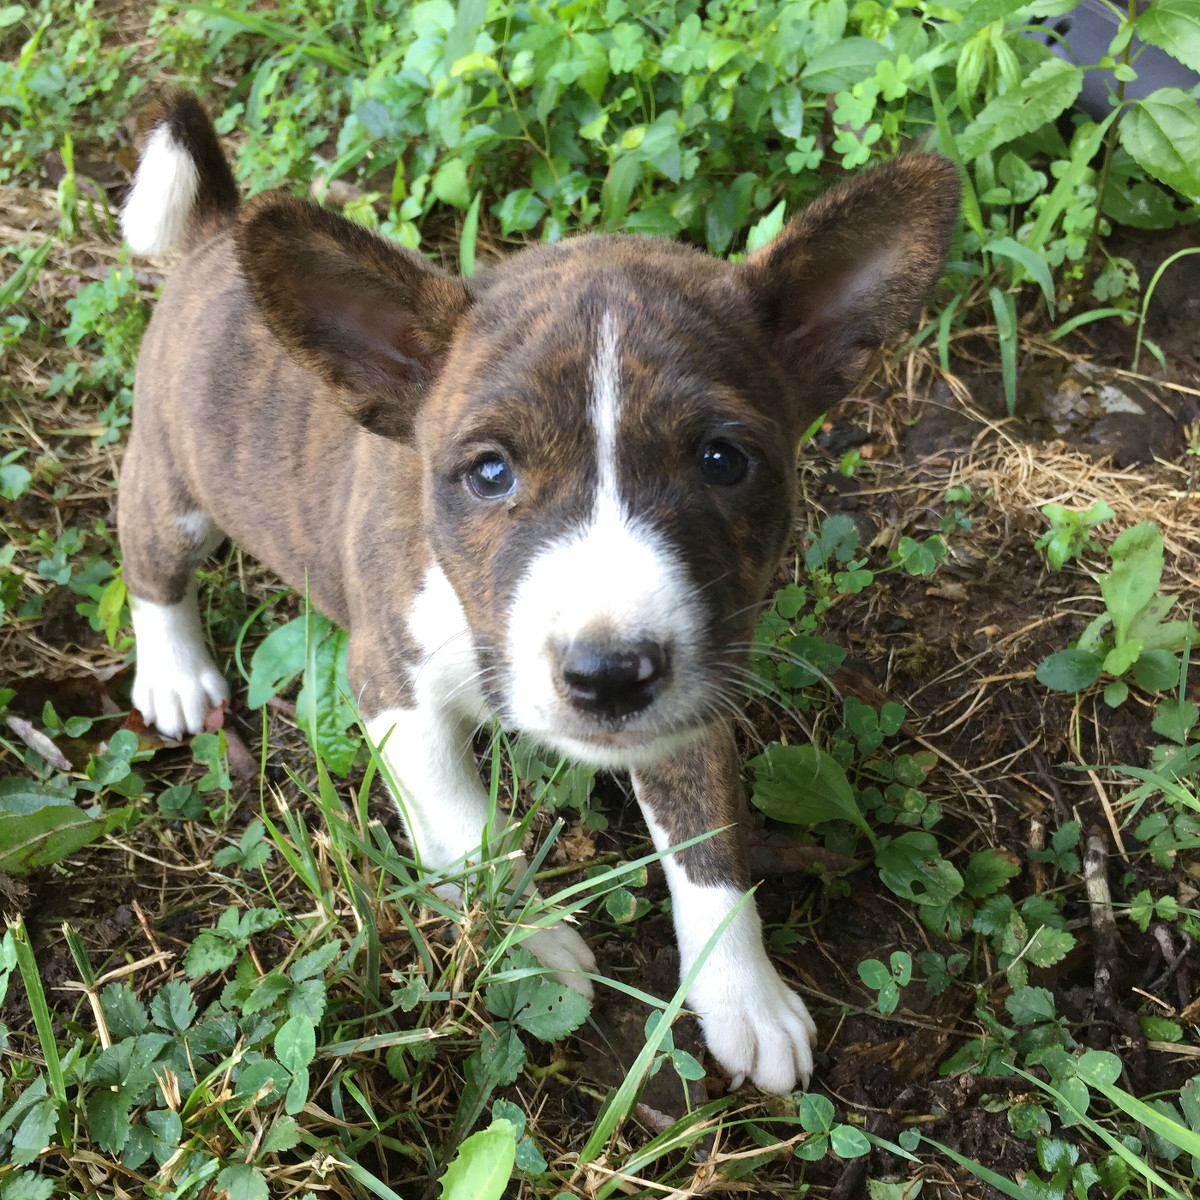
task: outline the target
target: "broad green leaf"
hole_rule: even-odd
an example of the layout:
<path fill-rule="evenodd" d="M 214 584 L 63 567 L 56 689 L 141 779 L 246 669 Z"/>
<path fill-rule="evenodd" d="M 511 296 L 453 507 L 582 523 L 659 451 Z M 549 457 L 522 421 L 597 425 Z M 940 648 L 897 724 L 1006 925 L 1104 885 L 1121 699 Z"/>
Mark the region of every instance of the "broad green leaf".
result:
<path fill-rule="evenodd" d="M 886 49 L 872 38 L 848 37 L 840 40 L 819 51 L 809 59 L 800 76 L 806 92 L 833 93 L 845 90 L 873 75 L 879 62 L 888 57 Z"/>
<path fill-rule="evenodd" d="M 146 1009 L 128 984 L 114 983 L 104 988 L 101 994 L 101 1005 L 110 1034 L 118 1040 L 145 1032 L 149 1025 Z"/>
<path fill-rule="evenodd" d="M 209 973 L 222 970 L 233 963 L 237 957 L 237 948 L 227 940 L 208 930 L 204 930 L 197 935 L 185 955 L 184 964 L 186 974 L 191 978 L 196 978 Z"/>
<path fill-rule="evenodd" d="M 467 179 L 466 166 L 462 159 L 456 157 L 445 162 L 439 167 L 432 180 L 431 187 L 434 195 L 445 203 L 464 210 L 469 207 L 471 200 L 470 186 Z"/>
<path fill-rule="evenodd" d="M 1099 654 L 1077 649 L 1067 649 L 1051 655 L 1038 666 L 1036 673 L 1037 680 L 1051 690 L 1067 692 L 1078 692 L 1090 686 L 1100 675 L 1103 668 L 1103 657 Z"/>
<path fill-rule="evenodd" d="M 764 752 L 746 764 L 755 771 L 756 780 L 751 791 L 752 802 L 770 817 L 795 824 L 814 824 L 837 819 L 850 821 L 874 841 L 874 836 L 863 816 L 844 770 L 832 756 L 812 745 L 786 745 L 771 743 Z"/>
<path fill-rule="evenodd" d="M 197 1013 L 197 1005 L 190 989 L 183 980 L 173 980 L 164 985 L 151 1001 L 150 1012 L 154 1021 L 159 1027 L 170 1031 L 182 1033 L 189 1028 Z"/>
<path fill-rule="evenodd" d="M 1005 1007 L 1018 1025 L 1031 1025 L 1054 1020 L 1056 1015 L 1055 1004 L 1053 994 L 1045 988 L 1027 986 L 1016 990 L 1006 998 Z"/>
<path fill-rule="evenodd" d="M 9 1153 L 14 1164 L 23 1165 L 34 1162 L 40 1153 L 50 1145 L 57 1125 L 55 1103 L 52 1098 L 46 1098 L 29 1109 L 15 1131 Z"/>
<path fill-rule="evenodd" d="M 1149 691 L 1163 692 L 1172 689 L 1179 682 L 1181 665 L 1175 655 L 1164 649 L 1150 649 L 1143 652 L 1133 666 L 1133 676 L 1139 687 Z"/>
<path fill-rule="evenodd" d="M 312 1022 L 305 1017 L 291 1017 L 280 1029 L 275 1038 L 274 1045 L 276 1055 L 280 1063 L 294 1073 L 304 1071 L 312 1061 L 315 1054 L 315 1030 Z"/>
<path fill-rule="evenodd" d="M 1162 48 L 1195 71 L 1200 72 L 1200 9 L 1195 0 L 1155 0 L 1138 19 L 1135 29 L 1138 36 Z"/>
<path fill-rule="evenodd" d="M 858 967 L 858 974 L 863 983 L 872 990 L 877 991 L 892 980 L 891 973 L 888 967 L 877 959 L 869 959 L 860 963 Z"/>
<path fill-rule="evenodd" d="M 1044 926 L 1037 930 L 1031 939 L 1025 953 L 1025 959 L 1034 966 L 1043 967 L 1052 966 L 1061 961 L 1074 947 L 1076 940 L 1074 936 L 1067 931 Z"/>
<path fill-rule="evenodd" d="M 1125 115 L 1120 126 L 1120 142 L 1129 154 L 1150 174 L 1191 198 L 1200 195 L 1200 106 L 1186 91 L 1176 88 L 1162 88 L 1136 103 Z"/>
<path fill-rule="evenodd" d="M 1103 671 L 1118 677 L 1124 674 L 1132 665 L 1141 653 L 1143 648 L 1141 640 L 1129 639 L 1122 645 L 1112 648 L 1105 657 L 1103 665 Z"/>
<path fill-rule="evenodd" d="M 1057 117 L 1073 104 L 1082 87 L 1083 69 L 1055 57 L 1040 64 L 1023 80 L 1020 86 L 992 100 L 957 138 L 958 148 L 964 159 L 970 160 L 1022 135 L 1031 133 Z"/>
<path fill-rule="evenodd" d="M 516 1154 L 516 1132 L 511 1122 L 497 1118 L 489 1127 L 470 1136 L 461 1145 L 440 1180 L 442 1200 L 500 1200 L 512 1175 Z"/>
<path fill-rule="evenodd" d="M 964 891 L 971 897 L 980 899 L 999 891 L 1007 881 L 1020 873 L 1021 865 L 1015 855 L 997 849 L 984 849 L 973 855 L 966 867 L 964 874 Z"/>
<path fill-rule="evenodd" d="M 277 1117 L 273 1120 L 260 1148 L 260 1154 L 277 1153 L 292 1149 L 300 1142 L 300 1134 L 295 1120 L 291 1117 L 284 1115 Z"/>
<path fill-rule="evenodd" d="M 549 1042 L 560 1040 L 573 1031 L 585 1020 L 590 1010 L 590 1005 L 587 999 L 578 992 L 556 980 L 543 979 L 540 987 L 531 1002 L 515 1015 L 515 1023 L 540 1039 Z"/>
<path fill-rule="evenodd" d="M 305 623 L 303 618 L 297 618 L 274 630 L 259 644 L 253 656 L 247 695 L 247 706 L 257 708 L 282 690 L 303 671 L 305 663 Z"/>
<path fill-rule="evenodd" d="M 317 642 L 315 649 L 315 683 L 316 731 L 311 728 L 310 682 L 307 678 L 296 703 L 297 722 L 330 770 L 340 775 L 348 772 L 362 740 L 351 731 L 357 725 L 357 716 L 352 701 L 346 673 L 346 653 L 348 634 L 325 621 L 330 634 Z M 317 637 L 317 619 L 314 614 L 314 638 Z"/>
<path fill-rule="evenodd" d="M 935 838 L 925 832 L 911 832 L 892 839 L 887 845 L 877 851 L 875 860 L 882 880 L 888 888 L 901 897 L 922 905 L 944 905 L 963 891 L 963 880 L 956 868 L 942 857 Z"/>
<path fill-rule="evenodd" d="M 130 1129 L 129 1116 L 133 1106 L 133 1095 L 125 1089 L 114 1091 L 109 1088 L 98 1088 L 89 1095 L 87 1102 L 87 1115 L 89 1132 L 103 1150 L 111 1154 L 120 1153 L 128 1140 Z"/>
<path fill-rule="evenodd" d="M 1098 582 L 1109 613 L 1113 620 L 1115 643 L 1120 647 L 1127 641 L 1131 624 L 1155 595 L 1163 571 L 1163 544 L 1161 534 L 1153 521 L 1144 521 L 1121 534 L 1108 550 L 1114 564 L 1112 570 L 1100 576 Z"/>
<path fill-rule="evenodd" d="M 30 813 L 0 812 L 0 870 L 20 876 L 35 868 L 53 864 L 105 835 L 126 821 L 136 811 L 130 807 L 110 811 L 97 818 L 91 818 L 73 804 L 49 803 Z"/>
<path fill-rule="evenodd" d="M 217 1176 L 217 1188 L 227 1191 L 229 1200 L 269 1200 L 269 1189 L 263 1173 L 255 1167 L 246 1163 L 235 1163 L 224 1168 Z"/>
<path fill-rule="evenodd" d="M 835 1154 L 844 1159 L 863 1157 L 871 1151 L 871 1143 L 865 1134 L 859 1129 L 853 1126 L 843 1124 L 835 1126 L 830 1132 L 830 1144 Z"/>
<path fill-rule="evenodd" d="M 62 806 L 75 808 L 71 790 L 64 792 L 60 787 L 19 776 L 0 780 L 0 813 L 11 813 L 21 815 L 28 815 L 48 806 Z"/>
<path fill-rule="evenodd" d="M 295 961 L 288 972 L 292 980 L 297 982 L 322 975 L 343 950 L 341 941 L 335 940 Z"/>
<path fill-rule="evenodd" d="M 1190 733 L 1195 727 L 1200 716 L 1200 711 L 1194 703 L 1188 700 L 1168 699 L 1159 702 L 1152 723 L 1152 729 L 1157 733 L 1181 745 L 1185 744 Z"/>
<path fill-rule="evenodd" d="M 802 1128 L 811 1133 L 821 1133 L 829 1131 L 832 1127 L 836 1110 L 829 1098 L 818 1093 L 806 1092 L 802 1098 L 798 1115 Z"/>

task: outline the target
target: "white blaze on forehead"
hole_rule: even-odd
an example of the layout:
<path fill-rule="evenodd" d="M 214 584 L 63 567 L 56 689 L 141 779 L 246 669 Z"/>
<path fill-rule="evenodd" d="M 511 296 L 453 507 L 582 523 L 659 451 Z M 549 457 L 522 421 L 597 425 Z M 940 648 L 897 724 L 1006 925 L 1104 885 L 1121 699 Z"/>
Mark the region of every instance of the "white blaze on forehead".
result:
<path fill-rule="evenodd" d="M 597 491 L 597 510 L 603 503 L 618 505 L 616 431 L 620 413 L 621 391 L 619 339 L 615 320 L 611 311 L 606 311 L 601 321 L 591 373 L 590 415 L 596 436 L 598 484 Z"/>
<path fill-rule="evenodd" d="M 574 757 L 607 768 L 651 762 L 694 736 L 679 729 L 693 720 L 701 617 L 682 559 L 664 535 L 628 508 L 618 489 L 621 360 L 617 325 L 610 311 L 600 321 L 590 375 L 589 418 L 595 434 L 597 481 L 588 519 L 546 544 L 532 559 L 514 593 L 508 626 L 508 656 L 512 667 L 509 701 L 514 721 L 527 732 Z M 615 647 L 651 640 L 668 650 L 672 677 L 654 703 L 626 725 L 638 731 L 629 745 L 607 746 L 590 739 L 597 726 L 562 699 L 556 677 L 559 652 L 578 639 L 602 641 Z"/>

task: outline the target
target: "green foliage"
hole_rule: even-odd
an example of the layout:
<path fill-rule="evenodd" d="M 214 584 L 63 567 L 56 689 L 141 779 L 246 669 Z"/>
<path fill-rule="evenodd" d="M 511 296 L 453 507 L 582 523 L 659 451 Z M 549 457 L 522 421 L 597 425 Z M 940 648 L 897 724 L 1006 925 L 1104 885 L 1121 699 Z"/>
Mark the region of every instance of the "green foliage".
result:
<path fill-rule="evenodd" d="M 1052 528 L 1035 541 L 1036 549 L 1045 549 L 1048 562 L 1055 570 L 1059 570 L 1073 558 L 1081 558 L 1086 553 L 1098 553 L 1103 547 L 1091 534 L 1095 526 L 1111 519 L 1115 514 L 1104 501 L 1096 501 L 1087 510 L 1076 511 L 1057 504 L 1044 504 L 1041 510 Z"/>
<path fill-rule="evenodd" d="M 496 1118 L 489 1127 L 470 1136 L 463 1142 L 440 1179 L 442 1200 L 500 1200 L 515 1166 L 517 1130 L 509 1119 Z"/>
<path fill-rule="evenodd" d="M 912 977 L 912 960 L 910 955 L 903 951 L 893 951 L 887 965 L 876 959 L 866 959 L 858 965 L 858 975 L 866 987 L 878 993 L 875 1004 L 881 1014 L 886 1016 L 894 1012 L 899 1002 L 900 989 L 908 985 Z"/>
<path fill-rule="evenodd" d="M 1128 684 L 1122 677 L 1129 673 L 1139 686 L 1151 691 L 1164 691 L 1180 680 L 1181 666 L 1176 653 L 1190 646 L 1198 631 L 1190 620 L 1166 620 L 1177 598 L 1157 594 L 1163 568 L 1163 541 L 1155 522 L 1147 520 L 1123 532 L 1108 549 L 1113 570 L 1095 576 L 1105 603 L 1105 612 L 1093 620 L 1073 646 L 1049 656 L 1037 668 L 1037 679 L 1050 690 L 1083 692 L 1105 674 L 1113 677 L 1103 695 L 1109 706 L 1118 707 L 1128 696 Z M 1060 527 L 1071 540 L 1066 550 L 1099 549 L 1086 532 L 1087 524 L 1079 514 L 1061 510 L 1066 516 Z M 1173 720 L 1176 710 L 1168 700 L 1159 705 L 1165 735 L 1180 732 Z"/>

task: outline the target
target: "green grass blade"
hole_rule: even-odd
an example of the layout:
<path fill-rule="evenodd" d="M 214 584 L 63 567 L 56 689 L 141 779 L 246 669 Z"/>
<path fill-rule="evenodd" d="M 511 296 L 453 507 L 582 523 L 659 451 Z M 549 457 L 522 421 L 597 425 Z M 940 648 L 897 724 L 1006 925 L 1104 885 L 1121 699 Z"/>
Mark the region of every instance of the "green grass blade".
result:
<path fill-rule="evenodd" d="M 1109 307 L 1089 311 L 1078 314 L 1058 326 L 1046 339 L 1050 342 L 1054 342 L 1064 337 L 1077 328 L 1095 321 L 1114 316 L 1125 318 L 1127 322 L 1134 315 L 1127 310 Z"/>
<path fill-rule="evenodd" d="M 1018 342 L 1018 331 L 1014 297 L 996 287 L 991 287 L 990 294 L 998 332 L 1003 382 L 1007 410 L 1010 416 L 1016 413 L 1016 365 Z"/>
<path fill-rule="evenodd" d="M 935 114 L 935 121 L 942 152 L 954 162 L 958 169 L 962 188 L 962 200 L 963 214 L 971 228 L 979 237 L 981 244 L 986 241 L 987 232 L 973 184 L 963 162 L 950 126 L 947 113 L 933 78 L 932 71 L 926 77 Z"/>
<path fill-rule="evenodd" d="M 49 257 L 53 244 L 52 240 L 48 238 L 17 269 L 0 287 L 0 308 L 6 308 L 18 302 L 24 295 Z"/>
<path fill-rule="evenodd" d="M 53 1027 L 53 1022 L 38 968 L 23 919 L 18 918 L 17 923 L 9 925 L 15 947 L 18 967 L 26 992 L 43 1056 L 51 1092 L 61 1106 L 67 1104 L 65 1081 Z"/>
<path fill-rule="evenodd" d="M 657 1026 L 638 1055 L 620 1087 L 605 1102 L 591 1136 L 581 1152 L 578 1160 L 581 1165 L 591 1162 L 616 1128 L 628 1115 L 635 1097 L 652 1062 L 674 1020 L 684 1006 L 686 997 L 717 943 L 735 917 L 750 899 L 752 892 L 748 891 L 721 921 L 684 977 L 673 997 L 664 1010 Z"/>
<path fill-rule="evenodd" d="M 467 210 L 464 220 L 460 244 L 460 273 L 463 278 L 470 278 L 475 272 L 475 253 L 478 227 L 479 211 L 482 195 L 482 190 L 476 192 Z"/>

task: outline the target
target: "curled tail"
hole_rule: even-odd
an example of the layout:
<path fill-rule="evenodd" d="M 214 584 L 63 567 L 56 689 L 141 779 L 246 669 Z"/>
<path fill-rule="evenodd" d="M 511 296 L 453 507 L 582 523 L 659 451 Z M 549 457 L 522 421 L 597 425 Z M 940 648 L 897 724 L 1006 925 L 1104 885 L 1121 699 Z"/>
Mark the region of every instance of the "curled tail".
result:
<path fill-rule="evenodd" d="M 240 202 L 237 186 L 212 124 L 195 96 L 180 90 L 166 94 L 147 114 L 148 133 L 130 192 L 121 211 L 121 229 L 130 247 L 138 254 L 157 255 L 180 244 L 189 249 L 209 238 L 233 216 Z"/>

